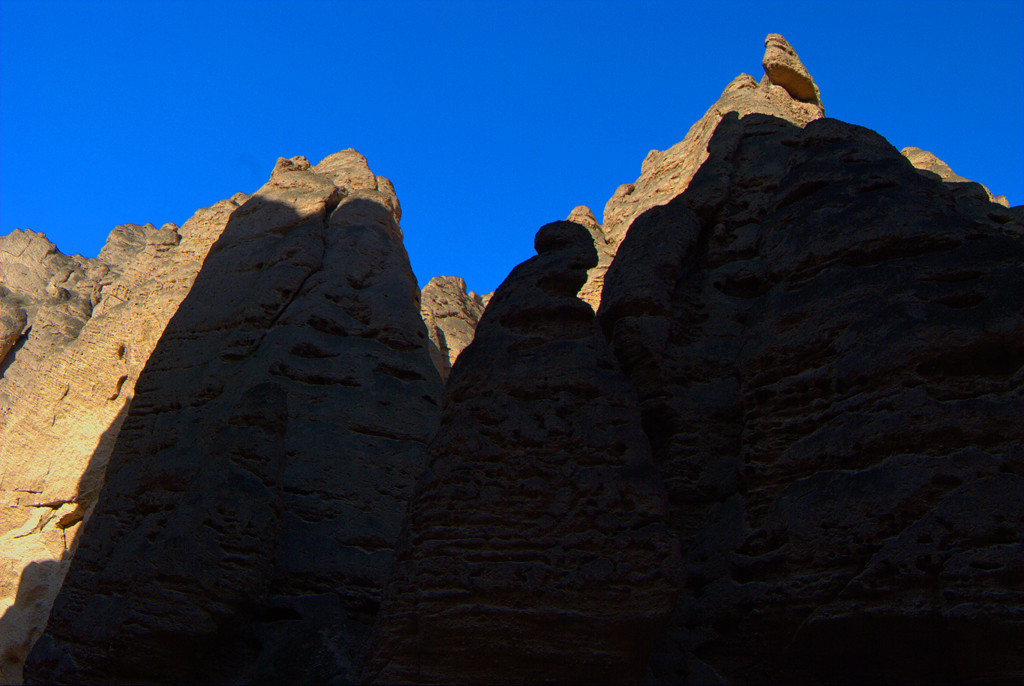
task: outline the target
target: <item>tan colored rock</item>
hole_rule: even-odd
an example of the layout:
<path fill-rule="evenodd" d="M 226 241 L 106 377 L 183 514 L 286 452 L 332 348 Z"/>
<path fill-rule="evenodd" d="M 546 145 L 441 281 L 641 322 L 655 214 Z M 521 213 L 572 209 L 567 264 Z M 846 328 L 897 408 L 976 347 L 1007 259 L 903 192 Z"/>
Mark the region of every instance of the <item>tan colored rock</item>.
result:
<path fill-rule="evenodd" d="M 436 427 L 441 385 L 429 358 L 426 333 L 418 308 L 419 292 L 403 246 L 391 184 L 371 174 L 359 154 L 349 150 L 314 167 L 303 158 L 279 159 L 269 182 L 231 213 L 186 296 L 163 331 L 135 387 L 135 396 L 113 447 L 99 499 L 82 535 L 47 628 L 26 663 L 27 680 L 50 683 L 161 681 L 183 683 L 352 681 L 359 670 L 413 482 L 422 467 L 426 444 Z"/>
<path fill-rule="evenodd" d="M 772 84 L 783 88 L 796 100 L 821 106 L 820 94 L 817 86 L 790 44 L 780 34 L 769 34 L 765 40 L 766 51 L 762 62 L 765 73 Z"/>
<path fill-rule="evenodd" d="M 600 304 L 600 299 L 604 281 L 604 275 L 611 263 L 614 256 L 614 249 L 609 244 L 603 228 L 597 221 L 589 207 L 579 205 L 570 212 L 567 221 L 573 222 L 585 228 L 591 234 L 598 257 L 598 263 L 588 271 L 588 279 L 580 291 L 578 297 L 589 304 L 596 312 Z"/>
<path fill-rule="evenodd" d="M 990 201 L 1009 207 L 1008 199 L 1004 196 L 993 196 L 989 189 L 982 184 L 970 180 L 955 173 L 950 167 L 931 152 L 912 146 L 901 149 L 901 154 L 909 160 L 917 169 L 926 174 L 936 175 L 944 182 L 956 184 L 964 184 L 975 183 L 982 188 Z"/>
<path fill-rule="evenodd" d="M 46 618 L 74 550 L 83 519 L 87 518 L 101 486 L 106 462 L 134 390 L 134 386 L 164 328 L 188 292 L 211 245 L 223 229 L 238 203 L 228 200 L 197 212 L 182 228 L 127 225 L 114 228 L 98 259 L 63 256 L 39 234 L 17 232 L 0 240 L 7 303 L 12 296 L 27 309 L 29 329 L 5 362 L 0 383 L 0 558 L 0 605 L 5 629 L 0 634 L 0 673 L 5 684 L 20 682 L 22 661 L 45 625 Z M 43 285 L 60 283 L 63 293 Z"/>
<path fill-rule="evenodd" d="M 421 314 L 427 329 L 432 360 L 443 380 L 447 380 L 449 373 L 458 356 L 473 339 L 476 327 L 485 307 L 482 297 L 473 292 L 467 292 L 466 282 L 461 277 L 438 276 L 431 279 L 421 292 Z"/>
<path fill-rule="evenodd" d="M 816 86 L 790 45 L 779 34 L 770 34 L 765 40 L 766 50 L 763 62 L 765 75 L 759 82 L 747 74 L 740 74 L 727 86 L 718 100 L 690 129 L 683 140 L 665 151 L 652 150 L 643 161 L 640 177 L 632 183 L 624 184 L 617 189 L 604 208 L 603 231 L 608 246 L 613 256 L 634 219 L 649 208 L 666 203 L 683 192 L 708 156 L 707 146 L 719 123 L 726 114 L 735 113 L 741 116 L 754 113 L 770 115 L 801 127 L 826 115 Z M 603 270 L 599 268 L 592 271 L 584 288 L 588 301 L 599 300 L 600 287 L 598 283 L 603 277 Z"/>

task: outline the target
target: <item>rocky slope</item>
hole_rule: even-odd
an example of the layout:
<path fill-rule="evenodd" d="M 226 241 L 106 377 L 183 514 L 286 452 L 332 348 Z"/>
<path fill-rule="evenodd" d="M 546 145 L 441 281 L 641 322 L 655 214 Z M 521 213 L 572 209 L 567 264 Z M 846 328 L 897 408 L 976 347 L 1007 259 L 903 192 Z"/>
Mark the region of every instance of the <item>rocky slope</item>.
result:
<path fill-rule="evenodd" d="M 537 256 L 516 268 L 486 304 L 454 277 L 438 277 L 419 293 L 402 244 L 395 190 L 351 150 L 310 167 L 302 158 L 280 161 L 266 187 L 207 209 L 182 228 L 119 228 L 98 260 L 65 257 L 31 233 L 3 239 L 3 478 L 7 598 L 16 599 L 0 621 L 10 675 L 38 633 L 65 570 L 66 579 L 25 669 L 31 683 L 848 683 L 1012 683 L 1024 678 L 1024 314 L 1024 207 L 1009 208 L 923 150 L 898 151 L 874 131 L 826 118 L 818 88 L 788 42 L 773 33 L 767 37 L 763 79 L 740 75 L 677 146 L 647 156 L 637 182 L 619 188 L 606 206 L 603 225 L 583 206 L 537 232 Z"/>

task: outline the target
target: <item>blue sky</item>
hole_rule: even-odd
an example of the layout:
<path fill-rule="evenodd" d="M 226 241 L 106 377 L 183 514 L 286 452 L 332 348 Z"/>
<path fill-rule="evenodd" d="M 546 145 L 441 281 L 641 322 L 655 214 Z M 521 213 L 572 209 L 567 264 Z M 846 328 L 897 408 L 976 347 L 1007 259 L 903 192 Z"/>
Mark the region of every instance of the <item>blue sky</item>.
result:
<path fill-rule="evenodd" d="M 305 155 L 313 162 L 350 146 L 365 154 L 374 172 L 392 178 L 402 204 L 405 242 L 421 285 L 436 274 L 462 275 L 476 292 L 493 291 L 514 265 L 531 256 L 534 231 L 583 203 L 600 218 L 603 206 L 619 184 L 635 180 L 646 152 L 677 143 L 735 75 L 745 71 L 760 79 L 764 35 L 779 32 L 792 43 L 821 89 L 827 115 L 877 130 L 898 148 L 912 144 L 932 151 L 963 176 L 982 182 L 1015 205 L 1024 203 L 1024 2 L 643 2 L 531 2 L 341 2 L 0 0 L 0 236 L 20 227 L 44 232 L 65 252 L 96 256 L 110 230 L 119 223 L 183 223 L 197 208 L 263 185 L 278 156 Z"/>

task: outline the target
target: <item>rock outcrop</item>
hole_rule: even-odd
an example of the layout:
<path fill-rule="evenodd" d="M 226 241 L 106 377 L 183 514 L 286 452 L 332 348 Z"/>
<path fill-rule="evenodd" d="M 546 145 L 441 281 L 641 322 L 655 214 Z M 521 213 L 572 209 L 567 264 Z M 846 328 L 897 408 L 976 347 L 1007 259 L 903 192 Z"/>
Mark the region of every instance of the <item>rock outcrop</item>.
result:
<path fill-rule="evenodd" d="M 655 460 L 664 472 L 673 523 L 684 550 L 686 581 L 671 628 L 660 638 L 650 669 L 661 683 L 961 683 L 1014 681 L 1024 671 L 1024 587 L 1020 564 L 1024 533 L 1018 502 L 1024 502 L 1021 419 L 1024 415 L 1024 316 L 1016 300 L 1024 279 L 1024 226 L 1014 213 L 981 197 L 964 197 L 940 181 L 922 177 L 881 135 L 827 118 L 799 127 L 773 116 L 724 117 L 708 147 L 710 155 L 683 195 L 636 218 L 608 274 L 599 318 L 619 359 L 638 391 Z"/>
<path fill-rule="evenodd" d="M 927 174 L 933 174 L 943 181 L 952 184 L 954 188 L 961 188 L 960 184 L 973 184 L 982 188 L 985 194 L 990 201 L 1009 207 L 1008 199 L 1004 196 L 993 196 L 989 189 L 983 185 L 965 178 L 957 174 L 944 162 L 930 152 L 916 147 L 907 147 L 900 151 L 917 169 Z"/>
<path fill-rule="evenodd" d="M 0 240 L 0 402 L 0 496 L 0 576 L 3 679 L 13 681 L 48 613 L 48 626 L 25 663 L 29 683 L 937 683 L 1017 683 L 1024 674 L 1024 235 L 1024 207 L 1009 208 L 923 150 L 898 150 L 869 129 L 825 118 L 818 89 L 790 45 L 769 34 L 760 82 L 741 74 L 677 146 L 647 156 L 639 180 L 615 191 L 601 225 L 585 206 L 537 232 L 535 256 L 515 269 L 492 296 L 477 297 L 457 277 L 435 277 L 420 294 L 403 248 L 395 189 L 351 149 L 311 167 L 304 158 L 281 159 L 264 188 L 203 210 L 182 227 L 120 226 L 96 260 L 63 256 L 42 236 L 23 231 Z"/>
<path fill-rule="evenodd" d="M 465 281 L 461 277 L 438 276 L 432 278 L 421 292 L 421 314 L 427 329 L 432 360 L 443 380 L 447 380 L 452 366 L 460 354 L 473 339 L 475 330 L 485 307 L 484 299 L 472 291 L 468 292 Z"/>
<path fill-rule="evenodd" d="M 496 292 L 472 341 L 454 366 L 447 390 L 448 403 L 409 511 L 403 545 L 390 580 L 367 678 L 376 683 L 625 683 L 642 674 L 648 645 L 661 629 L 679 585 L 678 546 L 665 524 L 665 493 L 654 471 L 634 396 L 595 325 L 592 308 L 575 297 L 597 257 L 586 228 L 570 221 L 543 227 L 536 236 L 537 256 L 516 268 Z"/>
<path fill-rule="evenodd" d="M 398 229 L 399 205 L 389 182 L 372 174 L 359 154 L 348 150 L 311 167 L 303 158 L 280 159 L 269 182 L 234 211 L 151 356 L 115 442 L 94 514 L 87 523 L 45 633 L 32 652 L 25 672 L 28 682 L 79 683 L 306 681 L 353 678 L 360 666 L 362 645 L 376 612 L 405 505 L 437 418 L 440 384 L 429 357 L 416 286 Z"/>
<path fill-rule="evenodd" d="M 697 171 L 708 157 L 708 144 L 720 121 L 728 112 L 743 115 L 755 113 L 766 114 L 802 126 L 825 115 L 818 88 L 794 50 L 783 37 L 777 34 L 769 34 L 765 41 L 766 48 L 762 62 L 764 75 L 759 82 L 748 74 L 740 74 L 726 88 L 718 100 L 690 129 L 683 140 L 664 151 L 651 150 L 642 163 L 640 176 L 634 182 L 621 185 L 605 205 L 599 240 L 595 240 L 600 258 L 599 265 L 590 271 L 581 297 L 595 305 L 599 305 L 605 272 L 634 219 L 649 208 L 666 203 L 684 191 Z"/>
<path fill-rule="evenodd" d="M 3 340 L 15 339 L 3 359 L 0 386 L 0 602 L 0 681 L 18 683 L 25 656 L 42 630 L 75 546 L 82 521 L 88 517 L 102 482 L 106 463 L 139 375 L 172 315 L 186 296 L 209 249 L 244 196 L 240 195 L 197 212 L 182 228 L 126 225 L 115 228 L 97 259 L 61 255 L 43 235 L 20 231 L 0 239 L 0 263 L 3 267 L 2 303 L 6 321 L 15 321 Z"/>

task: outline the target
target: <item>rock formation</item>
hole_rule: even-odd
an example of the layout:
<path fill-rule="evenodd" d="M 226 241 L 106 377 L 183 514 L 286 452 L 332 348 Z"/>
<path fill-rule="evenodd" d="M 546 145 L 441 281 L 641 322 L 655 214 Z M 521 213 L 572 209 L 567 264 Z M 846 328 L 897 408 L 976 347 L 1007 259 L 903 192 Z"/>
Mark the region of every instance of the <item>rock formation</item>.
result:
<path fill-rule="evenodd" d="M 827 118 L 801 128 L 773 116 L 724 117 L 709 145 L 709 157 L 681 196 L 636 218 L 608 274 L 599 318 L 621 363 L 638 390 L 648 437 L 669 491 L 672 519 L 684 551 L 686 584 L 670 629 L 660 638 L 650 669 L 658 682 L 795 683 L 1010 682 L 1024 672 L 1024 587 L 1020 564 L 1024 533 L 1018 502 L 1024 502 L 1021 419 L 1024 414 L 1024 317 L 1015 301 L 1024 277 L 1024 228 L 1017 213 L 921 176 L 881 135 Z"/>
<path fill-rule="evenodd" d="M 800 126 L 824 116 L 824 108 L 816 85 L 794 50 L 782 36 L 770 33 L 764 42 L 766 48 L 762 62 L 764 75 L 759 82 L 748 74 L 740 74 L 726 88 L 718 100 L 690 129 L 683 140 L 664 151 L 651 150 L 642 163 L 640 177 L 634 182 L 621 185 L 605 205 L 601 233 L 603 240 L 597 240 L 600 262 L 589 274 L 582 297 L 596 306 L 600 303 L 600 295 L 606 269 L 634 219 L 649 208 L 666 203 L 684 191 L 697 171 L 707 158 L 709 141 L 722 118 L 729 113 L 744 115 L 754 113 L 767 114 Z"/>
<path fill-rule="evenodd" d="M 601 225 L 585 206 L 537 232 L 537 255 L 515 269 L 491 298 L 468 293 L 462 279 L 438 276 L 420 294 L 403 248 L 395 190 L 350 149 L 311 167 L 303 158 L 281 159 L 265 187 L 201 211 L 182 227 L 118 227 L 97 259 L 61 256 L 43 236 L 22 231 L 0 240 L 0 402 L 0 496 L 3 679 L 13 681 L 48 613 L 50 622 L 25 663 L 29 683 L 888 683 L 1016 683 L 1024 676 L 1024 264 L 1024 207 L 1010 207 L 919 148 L 898 151 L 873 131 L 825 117 L 818 88 L 790 45 L 774 33 L 766 38 L 762 80 L 739 75 L 680 144 L 647 156 L 638 180 L 615 191 Z"/>
<path fill-rule="evenodd" d="M 364 635 L 374 618 L 406 501 L 436 422 L 440 384 L 429 358 L 416 287 L 398 230 L 398 204 L 389 182 L 372 174 L 359 154 L 346 150 L 311 168 L 304 159 L 280 160 L 269 182 L 232 213 L 194 283 L 151 355 L 111 454 L 104 486 L 51 615 L 48 630 L 35 647 L 27 667 L 30 681 L 53 683 L 126 682 L 322 681 L 357 674 Z"/>
<path fill-rule="evenodd" d="M 475 293 L 467 290 L 465 281 L 461 277 L 438 276 L 431 279 L 421 292 L 421 314 L 427 329 L 432 360 L 443 380 L 447 380 L 452 366 L 459 355 L 473 339 L 476 327 L 485 307 L 484 299 Z"/>
<path fill-rule="evenodd" d="M 537 256 L 516 268 L 494 295 L 472 342 L 454 367 L 447 389 L 448 403 L 409 511 L 402 549 L 390 580 L 367 678 L 378 683 L 625 683 L 643 672 L 648 647 L 669 614 L 678 584 L 678 547 L 665 524 L 666 504 L 640 423 L 636 399 L 596 327 L 592 308 L 575 297 L 597 257 L 586 228 L 571 221 L 542 227 L 536 237 Z"/>
<path fill-rule="evenodd" d="M 993 196 L 989 190 L 984 185 L 973 182 L 957 174 L 944 162 L 931 153 L 916 147 L 907 147 L 900 151 L 916 168 L 924 173 L 936 175 L 943 181 L 952 184 L 954 188 L 959 188 L 958 184 L 974 184 L 981 187 L 990 201 L 1009 207 L 1008 199 L 1004 196 Z"/>
<path fill-rule="evenodd" d="M 20 231 L 0 239 L 3 284 L 0 291 L 6 346 L 0 368 L 0 508 L 0 681 L 18 683 L 25 656 L 42 629 L 61 583 L 83 521 L 88 516 L 102 482 L 106 463 L 139 375 L 170 318 L 186 296 L 209 249 L 244 196 L 240 195 L 197 212 L 182 228 L 126 225 L 115 228 L 97 259 L 61 255 L 43 235 Z"/>

